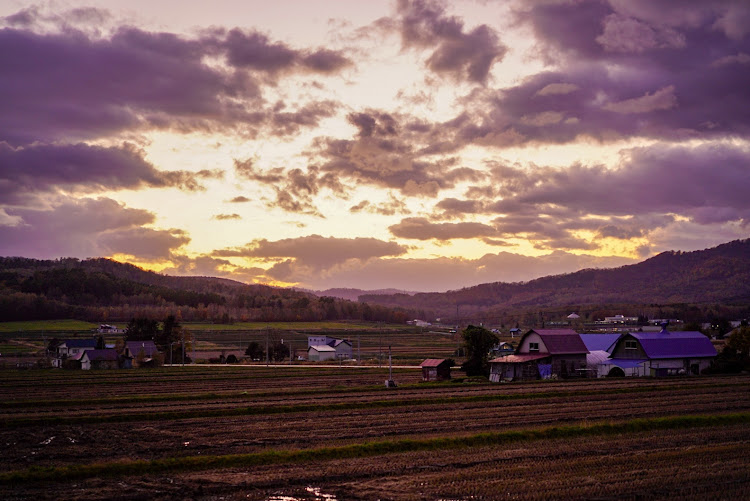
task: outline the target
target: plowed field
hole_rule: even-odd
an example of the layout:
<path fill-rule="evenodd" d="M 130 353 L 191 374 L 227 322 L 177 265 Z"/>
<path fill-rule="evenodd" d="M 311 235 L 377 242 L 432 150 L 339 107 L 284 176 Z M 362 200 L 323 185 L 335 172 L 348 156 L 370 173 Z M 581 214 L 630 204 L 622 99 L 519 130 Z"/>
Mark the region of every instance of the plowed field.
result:
<path fill-rule="evenodd" d="M 421 384 L 419 370 L 400 369 L 393 372 L 399 388 L 385 389 L 386 369 L 275 367 L 178 367 L 153 370 L 70 372 L 0 372 L 0 443 L 4 444 L 0 469 L 0 499 L 463 499 L 664 498 L 725 499 L 745 497 L 750 490 L 750 458 L 745 452 L 750 442 L 750 376 L 577 380 L 502 385 L 461 382 Z"/>

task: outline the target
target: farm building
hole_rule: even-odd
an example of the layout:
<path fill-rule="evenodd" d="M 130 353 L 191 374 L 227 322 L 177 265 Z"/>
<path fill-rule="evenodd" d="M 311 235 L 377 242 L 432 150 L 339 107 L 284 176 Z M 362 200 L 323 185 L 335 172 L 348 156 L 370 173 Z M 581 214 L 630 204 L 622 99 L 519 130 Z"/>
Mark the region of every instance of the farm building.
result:
<path fill-rule="evenodd" d="M 451 380 L 451 368 L 450 361 L 446 359 L 426 359 L 421 365 L 423 381 L 436 381 Z"/>
<path fill-rule="evenodd" d="M 315 360 L 309 357 L 310 348 L 328 346 L 334 349 L 335 352 L 332 358 L 345 359 L 352 359 L 352 345 L 349 341 L 341 339 L 329 337 L 330 336 L 308 336 L 308 360 Z M 326 360 L 329 358 L 324 358 L 322 360 Z"/>
<path fill-rule="evenodd" d="M 56 349 L 56 355 L 52 362 L 53 366 L 58 368 L 62 367 L 65 360 L 71 358 L 80 358 L 84 351 L 88 350 L 95 349 L 97 345 L 97 340 L 93 338 L 89 338 L 87 339 L 72 339 L 66 340 L 59 344 Z"/>
<path fill-rule="evenodd" d="M 518 348 L 514 354 L 490 360 L 490 381 L 497 382 L 502 380 L 545 379 L 552 377 L 567 377 L 584 375 L 586 371 L 586 356 L 589 352 L 578 333 L 571 329 L 531 329 L 520 339 Z"/>
<path fill-rule="evenodd" d="M 334 360 L 336 357 L 336 349 L 330 346 L 326 345 L 316 345 L 308 347 L 308 361 L 317 361 Z"/>
<path fill-rule="evenodd" d="M 90 349 L 92 350 L 87 350 L 80 356 L 81 369 L 85 370 L 96 369 L 116 369 L 120 368 L 120 357 L 115 349 Z"/>
<path fill-rule="evenodd" d="M 611 357 L 604 364 L 602 368 L 608 375 L 631 376 L 664 376 L 681 374 L 696 375 L 708 367 L 717 353 L 708 337 L 696 331 L 668 332 L 664 323 L 660 332 L 639 332 L 623 334 L 611 350 Z"/>
<path fill-rule="evenodd" d="M 128 341 L 125 345 L 125 349 L 123 354 L 126 359 L 125 368 L 145 366 L 150 365 L 154 357 L 160 353 L 158 349 L 153 341 Z"/>

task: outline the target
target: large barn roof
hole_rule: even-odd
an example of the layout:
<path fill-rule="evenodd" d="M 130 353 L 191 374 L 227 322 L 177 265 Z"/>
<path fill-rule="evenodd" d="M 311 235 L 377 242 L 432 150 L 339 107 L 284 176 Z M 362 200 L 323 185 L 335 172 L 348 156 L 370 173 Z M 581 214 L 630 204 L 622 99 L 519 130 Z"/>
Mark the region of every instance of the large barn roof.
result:
<path fill-rule="evenodd" d="M 695 331 L 669 332 L 663 330 L 657 333 L 649 332 L 639 332 L 629 333 L 629 335 L 637 339 L 648 357 L 651 359 L 666 358 L 677 358 L 710 357 L 716 356 L 717 353 L 711 342 L 706 336 L 699 332 Z"/>

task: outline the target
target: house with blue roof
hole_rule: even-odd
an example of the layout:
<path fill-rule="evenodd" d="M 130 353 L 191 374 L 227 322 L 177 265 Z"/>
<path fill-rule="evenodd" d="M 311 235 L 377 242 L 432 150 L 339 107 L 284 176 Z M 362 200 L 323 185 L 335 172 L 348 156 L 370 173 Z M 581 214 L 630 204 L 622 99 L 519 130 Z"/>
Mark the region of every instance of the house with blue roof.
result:
<path fill-rule="evenodd" d="M 717 354 L 709 338 L 697 331 L 668 332 L 667 324 L 663 324 L 661 332 L 633 332 L 622 334 L 611 349 L 609 358 L 600 364 L 600 372 L 610 376 L 652 376 L 659 377 L 673 375 L 697 375 L 710 366 L 712 360 Z"/>

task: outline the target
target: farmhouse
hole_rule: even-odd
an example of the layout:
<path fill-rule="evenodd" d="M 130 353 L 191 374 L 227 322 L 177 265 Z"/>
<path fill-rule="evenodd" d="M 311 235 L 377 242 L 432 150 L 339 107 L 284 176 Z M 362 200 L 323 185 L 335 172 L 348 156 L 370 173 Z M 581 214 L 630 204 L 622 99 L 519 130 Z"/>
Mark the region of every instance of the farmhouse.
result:
<path fill-rule="evenodd" d="M 80 358 L 81 369 L 85 370 L 96 369 L 118 369 L 120 366 L 120 357 L 115 349 L 91 349 L 84 352 Z"/>
<path fill-rule="evenodd" d="M 553 376 L 558 377 L 566 377 L 582 375 L 586 368 L 586 356 L 589 352 L 578 333 L 571 329 L 531 329 L 521 339 L 515 354 L 490 360 L 490 380 L 497 383 L 501 380 L 547 379 Z"/>
<path fill-rule="evenodd" d="M 160 353 L 154 342 L 149 340 L 150 341 L 127 341 L 123 353 L 124 357 L 126 358 L 125 367 L 129 368 L 133 366 L 137 367 L 150 365 L 154 357 Z"/>
<path fill-rule="evenodd" d="M 95 349 L 97 345 L 97 340 L 92 338 L 88 339 L 73 339 L 65 340 L 57 346 L 56 355 L 52 362 L 53 366 L 58 368 L 62 367 L 65 360 L 69 358 L 80 358 L 83 352 L 87 350 Z"/>
<path fill-rule="evenodd" d="M 508 342 L 501 342 L 491 348 L 490 353 L 491 351 L 491 356 L 498 357 L 508 355 L 514 353 L 514 348 L 512 344 Z"/>
<path fill-rule="evenodd" d="M 334 349 L 334 355 L 330 358 L 346 359 L 352 359 L 352 344 L 346 340 L 324 336 L 308 336 L 308 360 L 317 360 L 319 359 L 310 358 L 311 348 L 321 348 L 321 349 L 316 350 L 318 354 L 329 351 L 322 348 L 323 347 L 327 346 Z M 321 360 L 328 360 L 329 358 L 322 358 Z"/>
<path fill-rule="evenodd" d="M 612 348 L 610 359 L 603 362 L 602 369 L 607 375 L 618 376 L 664 376 L 681 374 L 698 375 L 710 365 L 712 359 L 717 353 L 710 340 L 698 331 L 668 332 L 665 323 L 660 332 L 637 332 L 623 334 Z"/>
<path fill-rule="evenodd" d="M 450 362 L 446 359 L 426 359 L 421 365 L 423 381 L 436 381 L 451 380 L 451 369 Z"/>

